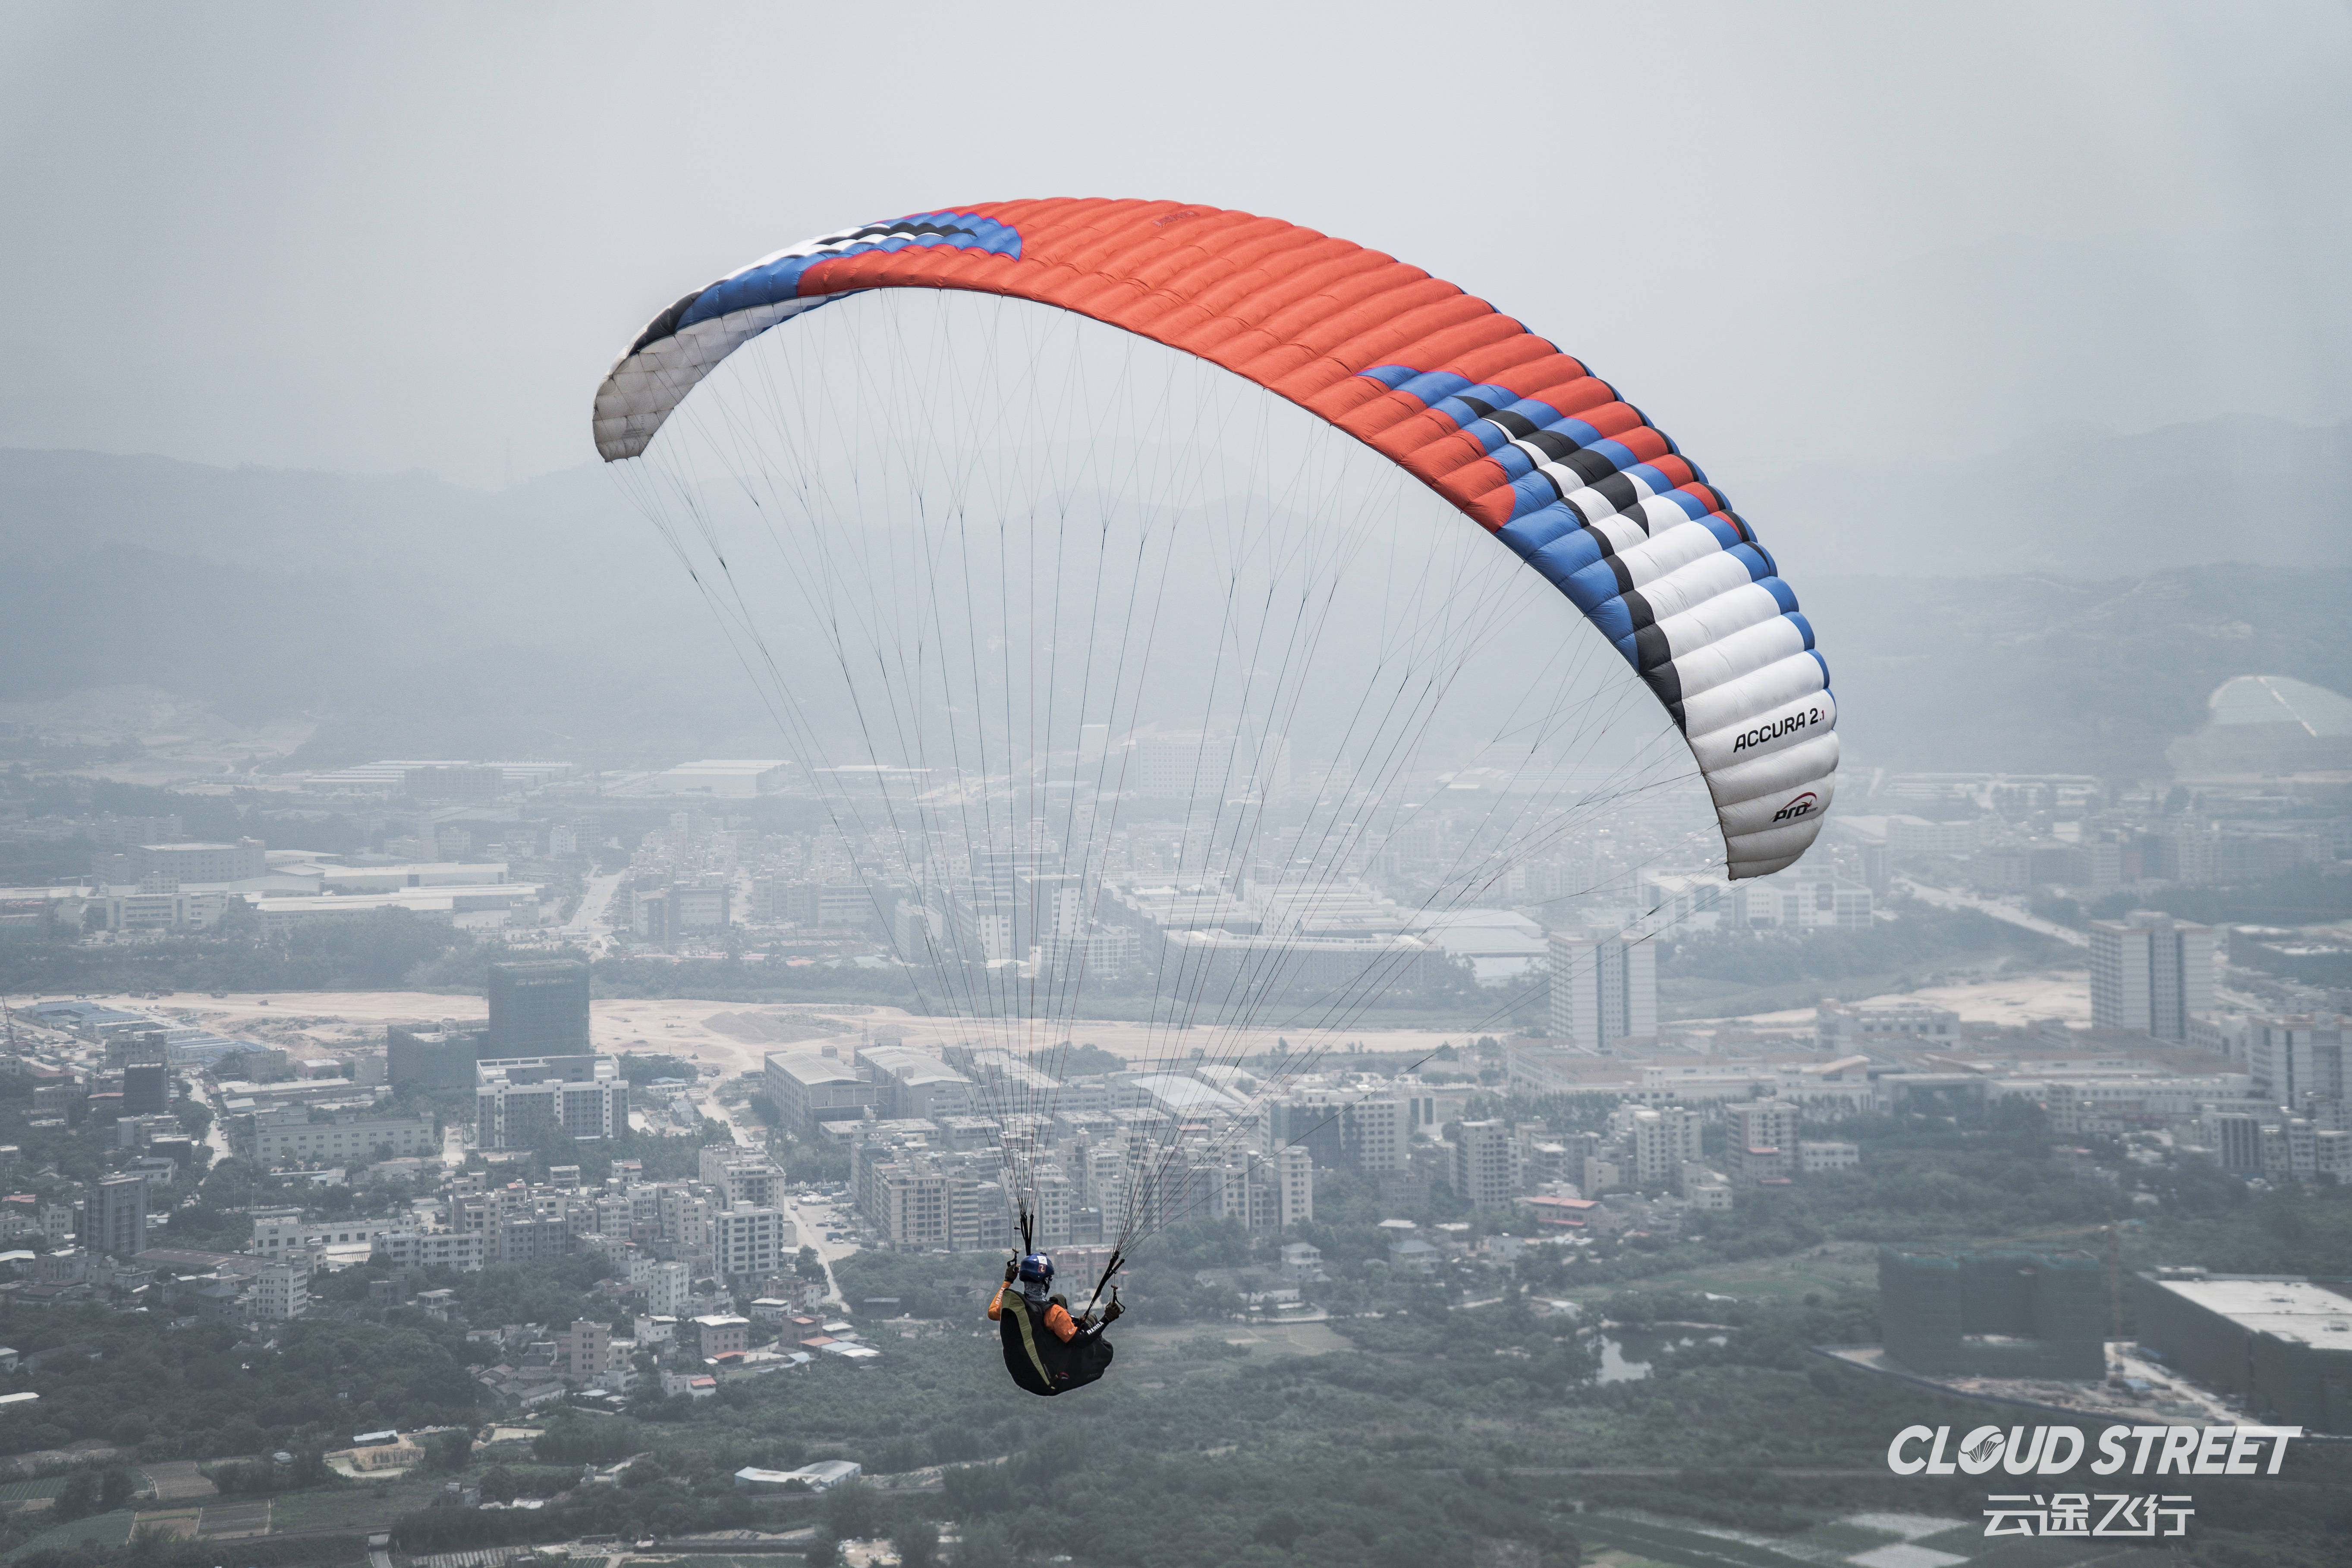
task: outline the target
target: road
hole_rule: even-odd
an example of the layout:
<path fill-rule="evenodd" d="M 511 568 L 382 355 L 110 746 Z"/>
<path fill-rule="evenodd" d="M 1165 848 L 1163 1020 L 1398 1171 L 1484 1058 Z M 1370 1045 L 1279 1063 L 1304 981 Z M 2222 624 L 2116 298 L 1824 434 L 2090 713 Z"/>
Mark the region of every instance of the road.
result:
<path fill-rule="evenodd" d="M 227 1119 L 215 1097 L 205 1101 L 215 1113 L 205 1131 L 205 1142 L 212 1151 L 212 1160 L 215 1163 L 231 1156 L 232 1152 L 225 1132 Z"/>
<path fill-rule="evenodd" d="M 1898 889 L 1938 908 L 1972 910 L 2029 931 L 2058 940 L 2076 948 L 2088 948 L 2087 933 L 2037 917 L 2010 905 L 1906 879 L 1895 882 Z"/>
<path fill-rule="evenodd" d="M 799 1244 L 816 1250 L 824 1272 L 828 1301 L 845 1303 L 834 1271 L 834 1260 L 859 1250 L 854 1244 L 828 1242 L 825 1238 L 825 1231 L 833 1222 L 815 1217 L 834 1205 L 827 1200 L 803 1206 L 795 1197 L 787 1203 L 793 1215 Z"/>
<path fill-rule="evenodd" d="M 587 941 L 600 940 L 604 934 L 604 918 L 625 873 L 617 872 L 605 876 L 591 876 L 581 902 L 572 918 L 562 929 L 566 936 Z"/>
<path fill-rule="evenodd" d="M 796 1198 L 787 1197 L 787 1206 L 793 1218 L 798 1245 L 810 1247 L 817 1252 L 825 1274 L 827 1299 L 837 1303 L 844 1300 L 833 1270 L 834 1259 L 857 1250 L 854 1245 L 829 1243 L 823 1238 L 829 1225 L 812 1216 L 832 1205 L 828 1204 L 811 1204 L 804 1214 Z M 734 1143 L 763 1152 L 769 1146 L 764 1130 L 755 1125 L 746 1126 L 740 1108 L 727 1106 L 698 1086 L 692 1099 L 701 1115 L 725 1124 Z"/>

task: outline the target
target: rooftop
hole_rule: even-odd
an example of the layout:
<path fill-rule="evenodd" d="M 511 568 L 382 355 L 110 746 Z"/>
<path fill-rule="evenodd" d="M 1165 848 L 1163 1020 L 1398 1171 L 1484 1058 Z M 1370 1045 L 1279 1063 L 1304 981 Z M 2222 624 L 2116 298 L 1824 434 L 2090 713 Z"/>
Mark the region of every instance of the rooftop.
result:
<path fill-rule="evenodd" d="M 851 1067 L 836 1058 L 824 1057 L 813 1050 L 770 1053 L 765 1059 L 769 1069 L 783 1071 L 803 1085 L 814 1085 L 859 1082 L 859 1076 Z"/>
<path fill-rule="evenodd" d="M 2251 1331 L 2325 1348 L 2352 1351 L 2352 1299 L 2336 1288 L 2298 1279 L 2222 1278 L 2200 1279 L 2156 1279 L 2150 1282 Z"/>
<path fill-rule="evenodd" d="M 1132 1085 L 1166 1109 L 1175 1111 L 1218 1110 L 1239 1112 L 1243 1102 L 1198 1079 L 1172 1074 L 1139 1074 L 1131 1079 Z"/>
<path fill-rule="evenodd" d="M 2314 738 L 2352 737 L 2352 700 L 2336 692 L 2282 676 L 2244 676 L 2224 682 L 2209 698 L 2210 722 L 2216 725 L 2294 724 Z"/>

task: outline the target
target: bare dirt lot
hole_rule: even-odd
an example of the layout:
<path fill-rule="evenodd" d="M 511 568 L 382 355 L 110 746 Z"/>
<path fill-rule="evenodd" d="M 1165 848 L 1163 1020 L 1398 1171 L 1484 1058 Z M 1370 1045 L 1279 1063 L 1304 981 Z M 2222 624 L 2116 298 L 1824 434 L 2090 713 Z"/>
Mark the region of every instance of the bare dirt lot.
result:
<path fill-rule="evenodd" d="M 1907 1003 L 1952 1009 L 1964 1020 L 2021 1025 L 2032 1019 L 2060 1018 L 2072 1026 L 2087 1027 L 2091 1021 L 2087 968 L 2062 968 L 1891 994 L 1860 1002 L 1857 1005 Z M 1760 1027 L 1786 1027 L 1811 1023 L 1814 1009 L 1804 1007 L 1718 1021 L 1749 1023 Z"/>
<path fill-rule="evenodd" d="M 1396 1029 L 1337 1032 L 1176 1030 L 1124 1021 L 1083 1022 L 1062 1028 L 1009 1026 L 997 1029 L 913 1016 L 898 1008 L 854 1005 L 746 1006 L 739 1003 L 665 998 L 603 1000 L 592 1004 L 592 1042 L 599 1051 L 664 1051 L 734 1072 L 760 1070 L 766 1053 L 794 1045 L 811 1049 L 835 1039 L 852 1046 L 877 1034 L 897 1034 L 908 1045 L 931 1047 L 963 1041 L 1028 1052 L 1068 1043 L 1092 1045 L 1133 1062 L 1187 1058 L 1196 1047 L 1214 1060 L 1255 1054 L 1286 1040 L 1292 1048 L 1423 1053 L 1470 1038 L 1464 1031 Z M 218 1029 L 309 1039 L 325 1047 L 349 1044 L 352 1032 L 403 1022 L 479 1022 L 488 1016 L 483 998 L 416 992 L 323 993 L 173 996 L 164 1005 Z"/>
<path fill-rule="evenodd" d="M 599 1051 L 663 1051 L 732 1072 L 758 1072 L 767 1053 L 786 1047 L 817 1048 L 835 1040 L 850 1047 L 884 1033 L 922 1047 L 970 1041 L 1027 1053 L 1068 1043 L 1092 1046 L 1136 1063 L 1179 1062 L 1199 1049 L 1211 1060 L 1232 1060 L 1287 1044 L 1292 1050 L 1421 1054 L 1469 1038 L 1465 1030 L 1384 1029 L 1320 1032 L 1169 1028 L 1126 1021 L 1085 1021 L 1055 1028 L 1045 1025 L 990 1026 L 916 1016 L 898 1008 L 845 1004 L 744 1006 L 741 1003 L 663 998 L 601 1000 L 592 1004 L 592 1040 Z M 479 1022 L 488 1016 L 483 998 L 416 992 L 327 993 L 168 997 L 165 1005 L 218 1028 L 332 1047 L 351 1045 L 355 1031 L 372 1031 L 394 1022 Z M 1952 1008 L 1965 1019 L 2016 1024 L 2055 1016 L 2078 1026 L 2089 1024 L 2087 972 L 2066 969 L 1925 989 L 1886 998 Z M 1801 1026 L 1811 1021 L 1811 1008 L 1756 1016 L 1748 1021 L 1764 1027 Z"/>

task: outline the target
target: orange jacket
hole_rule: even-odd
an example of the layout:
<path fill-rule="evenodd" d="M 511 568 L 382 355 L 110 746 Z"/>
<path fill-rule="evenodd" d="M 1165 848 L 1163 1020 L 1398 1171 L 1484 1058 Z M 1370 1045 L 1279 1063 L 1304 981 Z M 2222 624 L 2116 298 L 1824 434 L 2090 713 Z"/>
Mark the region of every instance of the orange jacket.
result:
<path fill-rule="evenodd" d="M 1066 1343 L 1077 1332 L 1076 1325 L 1066 1309 L 1059 1304 L 1054 1304 L 1046 1310 L 1044 1320 L 1046 1327 Z M 991 1321 L 998 1321 L 1004 1304 L 1004 1293 L 1013 1287 L 1009 1281 L 1002 1285 L 987 1310 L 987 1317 Z"/>

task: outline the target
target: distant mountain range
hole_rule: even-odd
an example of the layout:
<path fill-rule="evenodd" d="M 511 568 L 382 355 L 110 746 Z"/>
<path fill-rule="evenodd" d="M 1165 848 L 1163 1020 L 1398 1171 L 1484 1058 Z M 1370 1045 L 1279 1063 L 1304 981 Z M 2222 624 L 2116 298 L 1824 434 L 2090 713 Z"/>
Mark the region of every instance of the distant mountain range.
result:
<path fill-rule="evenodd" d="M 1751 480 L 1717 473 L 1736 505 L 1798 583 L 1826 572 L 1874 575 L 2049 574 L 2104 581 L 2221 562 L 2300 568 L 2352 565 L 2352 423 L 2313 428 L 2234 417 L 2126 436 L 2091 427 L 2056 427 L 2025 443 L 1948 463 L 1883 466 L 1849 462 L 1810 464 Z"/>
<path fill-rule="evenodd" d="M 0 701 L 42 700 L 120 684 L 158 686 L 248 721 L 306 711 L 323 722 L 299 760 L 321 767 L 385 754 L 564 754 L 604 767 L 773 751 L 772 722 L 667 547 L 600 471 L 582 468 L 489 495 L 418 475 L 376 479 L 70 452 L 0 451 Z M 1802 594 L 1829 659 L 1854 763 L 1897 768 L 2053 770 L 2159 776 L 2166 742 L 2198 727 L 2210 689 L 2233 674 L 2276 674 L 2352 690 L 2352 564 L 2344 498 L 2352 494 L 2352 426 L 2315 430 L 2237 419 L 2134 437 L 2066 431 L 1966 464 L 1884 471 L 1828 464 L 1753 482 L 1735 493 Z"/>
<path fill-rule="evenodd" d="M 1962 577 L 1811 577 L 1805 596 L 1830 666 L 1850 759 L 1859 765 L 1928 771 L 2085 772 L 2124 780 L 2166 777 L 2165 745 L 2204 723 L 2207 698 L 2223 681 L 2238 674 L 2284 674 L 2342 692 L 2352 689 L 2352 571 L 2218 564 L 2089 581 L 2026 574 Z"/>

